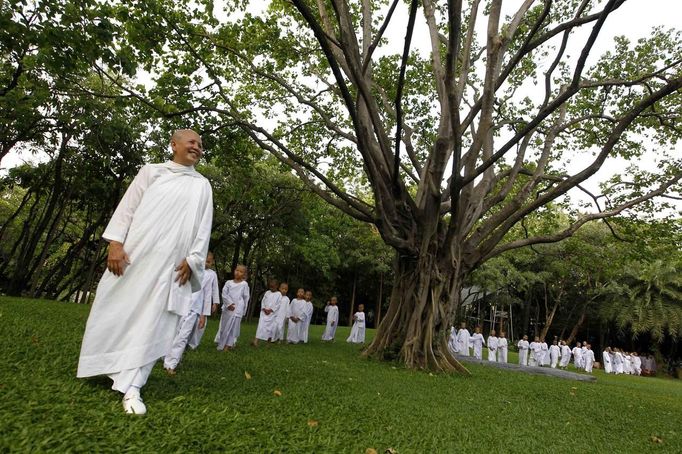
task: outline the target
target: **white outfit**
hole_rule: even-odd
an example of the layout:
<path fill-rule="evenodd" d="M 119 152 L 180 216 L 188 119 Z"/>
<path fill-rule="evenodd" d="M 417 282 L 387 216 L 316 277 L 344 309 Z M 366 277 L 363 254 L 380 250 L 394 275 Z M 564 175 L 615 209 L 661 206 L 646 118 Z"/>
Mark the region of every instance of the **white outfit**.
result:
<path fill-rule="evenodd" d="M 561 356 L 560 367 L 565 369 L 568 365 L 570 361 L 571 355 L 571 349 L 565 344 L 561 346 Z"/>
<path fill-rule="evenodd" d="M 290 343 L 297 343 L 302 342 L 302 328 L 305 322 L 305 311 L 306 301 L 303 299 L 294 298 L 289 305 L 288 318 L 289 316 L 287 335 L 287 341 Z M 290 317 L 295 317 L 301 320 L 296 322 L 292 321 Z"/>
<path fill-rule="evenodd" d="M 289 311 L 290 301 L 287 295 L 282 295 L 277 313 L 275 325 L 276 331 L 273 340 L 281 341 L 285 339 L 285 325 L 287 321 L 287 315 Z"/>
<path fill-rule="evenodd" d="M 327 341 L 334 340 L 335 334 L 338 324 L 339 315 L 339 311 L 338 306 L 334 305 L 327 305 L 324 310 L 327 314 L 327 317 L 325 330 L 322 336 L 322 340 Z"/>
<path fill-rule="evenodd" d="M 241 319 L 246 313 L 250 296 L 250 290 L 247 282 L 243 280 L 239 282 L 230 280 L 225 283 L 222 293 L 223 307 L 219 328 L 215 340 L 218 350 L 222 350 L 226 347 L 234 347 L 240 334 L 240 329 Z M 233 311 L 227 308 L 234 305 Z"/>
<path fill-rule="evenodd" d="M 542 345 L 540 342 L 534 342 L 531 342 L 529 346 L 531 351 L 530 362 L 530 366 L 541 366 L 543 358 Z"/>
<path fill-rule="evenodd" d="M 113 388 L 125 393 L 131 385 L 138 387 L 143 386 L 155 361 L 166 355 L 171 346 L 180 317 L 188 314 L 192 293 L 201 289 L 211 229 L 213 209 L 212 192 L 209 182 L 192 167 L 169 162 L 162 164 L 145 165 L 136 176 L 120 202 L 103 235 L 106 240 L 121 242 L 130 260 L 122 276 L 117 276 L 107 270 L 100 281 L 84 334 L 78 366 L 77 377 L 85 377 L 107 374 L 114 380 Z M 181 286 L 175 281 L 178 274 L 175 269 L 185 259 L 192 272 L 188 284 Z"/>
<path fill-rule="evenodd" d="M 482 347 L 485 343 L 485 341 L 482 334 L 478 333 L 475 333 L 471 336 L 469 341 L 473 349 L 473 356 L 478 359 L 482 359 Z"/>
<path fill-rule="evenodd" d="M 517 346 L 519 353 L 519 364 L 522 366 L 528 366 L 529 342 L 522 339 L 517 342 Z"/>
<path fill-rule="evenodd" d="M 498 362 L 502 362 L 505 363 L 507 362 L 508 352 L 508 341 L 505 337 L 501 337 L 499 338 L 498 339 Z"/>
<path fill-rule="evenodd" d="M 609 374 L 613 372 L 611 355 L 608 351 L 603 351 L 602 356 L 602 360 L 605 373 Z"/>
<path fill-rule="evenodd" d="M 638 356 L 632 355 L 631 358 L 632 365 L 633 369 L 633 373 L 638 376 L 641 375 L 641 358 Z"/>
<path fill-rule="evenodd" d="M 470 349 L 470 340 L 471 336 L 469 332 L 466 328 L 460 328 L 457 332 L 456 339 L 457 349 L 457 353 L 463 356 L 470 356 L 469 347 Z"/>
<path fill-rule="evenodd" d="M 209 314 L 203 313 L 207 317 L 211 315 L 212 307 L 213 304 L 220 305 L 219 284 L 217 275 L 214 270 L 208 269 L 205 274 L 211 277 L 210 290 L 203 286 L 204 296 L 204 300 L 209 297 L 210 303 L 208 308 Z M 188 344 L 189 347 L 194 350 L 198 347 L 208 324 L 208 318 L 206 320 L 203 328 L 199 328 L 199 318 L 197 318 L 192 332 L 189 339 Z"/>
<path fill-rule="evenodd" d="M 364 343 L 365 337 L 365 316 L 364 312 L 356 312 L 353 317 L 354 321 L 352 326 L 350 335 L 347 339 L 347 342 L 352 343 Z"/>
<path fill-rule="evenodd" d="M 561 352 L 559 346 L 553 344 L 553 345 L 549 347 L 549 351 L 550 363 L 551 368 L 556 368 L 557 365 L 559 360 L 560 352 Z"/>
<path fill-rule="evenodd" d="M 615 374 L 620 374 L 624 373 L 624 367 L 623 363 L 624 361 L 623 356 L 621 352 L 615 352 L 613 355 L 613 367 Z"/>
<path fill-rule="evenodd" d="M 540 345 L 541 345 L 541 358 L 540 365 L 542 366 L 546 366 L 550 364 L 550 360 L 549 353 L 548 345 L 547 343 L 543 341 Z"/>
<path fill-rule="evenodd" d="M 584 367 L 586 372 L 588 373 L 592 373 L 593 364 L 595 360 L 594 353 L 591 349 L 586 349 L 586 350 L 583 355 Z"/>
<path fill-rule="evenodd" d="M 300 326 L 301 332 L 301 338 L 304 343 L 308 343 L 309 330 L 311 322 L 314 309 L 312 302 L 306 300 L 305 309 L 305 318 L 301 327 Z"/>
<path fill-rule="evenodd" d="M 255 338 L 266 341 L 275 339 L 275 335 L 277 334 L 277 316 L 282 297 L 281 292 L 268 290 L 265 293 L 261 301 L 261 310 Z M 266 315 L 266 310 L 273 311 Z"/>
<path fill-rule="evenodd" d="M 182 357 L 186 347 L 201 315 L 210 316 L 212 303 L 218 304 L 219 298 L 217 283 L 217 276 L 214 270 L 206 269 L 204 275 L 203 282 L 201 290 L 192 294 L 192 304 L 189 313 L 185 316 L 181 318 L 171 349 L 164 359 L 164 368 L 169 369 L 175 369 L 179 363 Z"/>
<path fill-rule="evenodd" d="M 489 336 L 487 341 L 488 353 L 488 361 L 493 362 L 497 362 L 497 350 L 499 343 L 499 339 L 495 336 Z"/>
<path fill-rule="evenodd" d="M 578 369 L 583 369 L 584 367 L 582 359 L 582 350 L 581 348 L 576 346 L 572 350 L 574 360 L 574 364 L 577 370 Z"/>

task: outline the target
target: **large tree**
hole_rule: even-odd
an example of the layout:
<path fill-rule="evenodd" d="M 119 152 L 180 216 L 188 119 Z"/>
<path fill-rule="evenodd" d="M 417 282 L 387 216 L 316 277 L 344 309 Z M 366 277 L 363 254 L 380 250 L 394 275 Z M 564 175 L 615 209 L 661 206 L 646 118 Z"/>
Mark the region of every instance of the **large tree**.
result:
<path fill-rule="evenodd" d="M 626 1 L 528 0 L 513 3 L 516 9 L 505 15 L 510 2 L 470 0 L 433 1 L 311 0 L 274 1 L 257 17 L 239 10 L 249 2 L 226 2 L 225 10 L 214 15 L 213 1 L 179 4 L 165 0 L 140 2 L 125 10 L 126 32 L 112 42 L 119 54 L 136 57 L 157 83 L 149 91 L 121 84 L 128 93 L 166 116 L 200 115 L 218 123 L 240 127 L 259 145 L 287 165 L 320 197 L 352 217 L 375 225 L 385 242 L 395 249 L 395 279 L 389 307 L 367 354 L 383 358 L 399 358 L 408 366 L 449 371 L 461 367 L 447 351 L 445 333 L 459 303 L 461 286 L 469 274 L 487 260 L 518 247 L 564 240 L 589 221 L 617 215 L 655 197 L 680 193 L 680 158 L 664 154 L 680 137 L 682 45 L 679 34 L 655 28 L 648 38 L 631 44 L 625 37 L 615 39 L 611 52 L 592 55 L 604 25 Z M 505 235 L 531 214 L 564 197 L 574 188 L 584 189 L 595 204 L 572 214 L 569 224 L 546 234 L 505 241 Z M 642 173 L 636 168 L 604 189 L 604 197 L 586 190 L 584 184 L 614 158 L 634 159 L 658 149 L 659 173 Z M 430 52 L 412 51 L 411 40 L 418 20 L 429 35 Z M 403 42 L 385 35 L 401 8 L 408 19 Z M 116 73 L 100 68 L 112 81 L 119 81 Z"/>

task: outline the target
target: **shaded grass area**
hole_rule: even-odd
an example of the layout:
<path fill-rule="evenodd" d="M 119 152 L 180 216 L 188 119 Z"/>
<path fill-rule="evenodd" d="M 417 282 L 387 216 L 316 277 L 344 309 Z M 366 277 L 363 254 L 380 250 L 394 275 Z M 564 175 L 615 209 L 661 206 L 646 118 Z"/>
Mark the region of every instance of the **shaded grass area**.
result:
<path fill-rule="evenodd" d="M 218 321 L 211 320 L 201 347 L 187 353 L 174 379 L 165 375 L 159 362 L 142 394 L 150 412 L 143 418 L 123 414 L 119 395 L 109 389 L 110 381 L 105 378 L 81 380 L 75 378 L 80 343 L 89 307 L 73 304 L 0 297 L 0 452 L 134 451 L 143 452 L 270 452 L 363 453 L 370 447 L 382 452 L 391 447 L 399 453 L 486 451 L 499 452 L 681 452 L 682 444 L 682 383 L 672 380 L 599 374 L 595 384 L 522 374 L 468 364 L 472 377 L 430 374 L 361 358 L 358 347 L 344 343 L 350 328 L 340 327 L 334 345 L 321 343 L 322 326 L 311 326 L 311 345 L 265 345 L 255 349 L 247 345 L 255 332 L 255 324 L 243 324 L 239 348 L 231 353 L 216 352 L 212 343 Z"/>

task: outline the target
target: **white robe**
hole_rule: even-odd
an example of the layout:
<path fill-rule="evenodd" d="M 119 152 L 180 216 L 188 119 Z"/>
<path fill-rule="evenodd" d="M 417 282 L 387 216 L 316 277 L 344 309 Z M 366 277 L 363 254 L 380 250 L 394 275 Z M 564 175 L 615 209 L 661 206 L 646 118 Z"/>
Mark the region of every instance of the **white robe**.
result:
<path fill-rule="evenodd" d="M 470 356 L 470 350 L 469 352 L 470 344 L 470 340 L 471 336 L 469 332 L 466 328 L 460 328 L 457 333 L 456 337 L 457 347 L 457 351 L 459 355 L 466 356 Z"/>
<path fill-rule="evenodd" d="M 482 359 L 482 348 L 485 343 L 484 336 L 480 333 L 475 333 L 471 336 L 469 341 L 473 349 L 473 356 L 478 359 Z"/>
<path fill-rule="evenodd" d="M 302 342 L 302 327 L 305 321 L 305 311 L 306 301 L 303 299 L 294 298 L 289 305 L 289 309 L 287 317 L 289 317 L 287 333 L 287 341 L 290 343 L 297 343 Z M 298 322 L 291 321 L 290 317 L 296 317 L 300 319 Z"/>
<path fill-rule="evenodd" d="M 566 345 L 562 345 L 561 348 L 561 356 L 560 367 L 565 369 L 568 365 L 570 361 L 571 355 L 571 348 Z"/>
<path fill-rule="evenodd" d="M 508 341 L 506 337 L 501 337 L 499 338 L 498 339 L 498 362 L 502 362 L 505 363 L 507 362 L 508 354 Z"/>
<path fill-rule="evenodd" d="M 353 317 L 354 321 L 352 326 L 350 335 L 347 339 L 347 342 L 352 343 L 364 343 L 365 337 L 365 316 L 364 312 L 356 312 Z"/>
<path fill-rule="evenodd" d="M 211 269 L 206 269 L 202 286 L 202 293 L 203 315 L 209 317 L 212 312 L 212 304 L 220 305 L 219 285 L 217 275 L 215 271 Z M 199 327 L 199 318 L 197 317 L 187 345 L 193 350 L 198 348 L 208 323 L 207 318 L 203 329 Z"/>
<path fill-rule="evenodd" d="M 602 354 L 602 359 L 604 370 L 605 373 L 609 374 L 613 372 L 611 355 L 609 352 L 605 351 Z"/>
<path fill-rule="evenodd" d="M 522 339 L 517 342 L 517 346 L 519 353 L 519 364 L 523 366 L 528 366 L 529 342 Z"/>
<path fill-rule="evenodd" d="M 487 341 L 488 353 L 488 361 L 493 362 L 497 362 L 497 351 L 499 343 L 498 337 L 494 336 L 489 336 Z"/>
<path fill-rule="evenodd" d="M 282 297 L 281 292 L 268 290 L 265 293 L 261 301 L 261 309 L 255 338 L 266 341 L 275 339 L 275 335 L 277 334 L 277 316 Z M 264 312 L 267 309 L 272 311 L 269 315 Z"/>
<path fill-rule="evenodd" d="M 583 354 L 583 356 L 584 368 L 587 373 L 592 373 L 592 370 L 595 359 L 593 350 L 587 349 L 586 350 Z"/>
<path fill-rule="evenodd" d="M 549 347 L 550 364 L 551 368 L 556 368 L 559 359 L 560 353 L 560 349 L 558 345 L 553 345 Z"/>
<path fill-rule="evenodd" d="M 133 381 L 124 378 L 139 375 L 135 370 L 142 368 L 152 370 L 149 366 L 169 352 L 180 316 L 187 314 L 191 301 L 191 293 L 201 289 L 211 230 L 213 208 L 211 187 L 208 181 L 191 167 L 169 162 L 162 164 L 145 165 L 134 179 L 118 206 L 103 235 L 106 240 L 121 242 L 131 261 L 121 277 L 106 270 L 100 281 L 84 334 L 78 366 L 77 377 L 84 377 L 108 374 L 114 379 L 114 389 L 122 390 Z M 175 280 L 178 273 L 174 270 L 185 258 L 192 272 L 189 282 L 182 287 Z"/>
<path fill-rule="evenodd" d="M 542 366 L 546 366 L 550 364 L 549 350 L 546 342 L 541 342 L 541 355 L 540 365 Z"/>
<path fill-rule="evenodd" d="M 633 368 L 633 373 L 638 376 L 641 375 L 641 359 L 639 356 L 631 355 L 631 360 Z"/>
<path fill-rule="evenodd" d="M 450 353 L 454 355 L 458 353 L 458 351 L 457 334 L 455 329 L 452 325 L 448 338 L 448 342 L 447 346 Z"/>
<path fill-rule="evenodd" d="M 540 342 L 531 342 L 529 346 L 531 351 L 530 362 L 529 361 L 530 366 L 538 366 L 542 365 L 543 354 L 541 344 Z"/>
<path fill-rule="evenodd" d="M 304 343 L 308 343 L 309 331 L 310 326 L 314 309 L 312 302 L 306 300 L 305 311 L 305 318 L 300 327 L 301 331 L 301 339 Z"/>
<path fill-rule="evenodd" d="M 234 347 L 240 334 L 240 326 L 242 318 L 246 313 L 250 296 L 250 290 L 247 281 L 234 282 L 234 280 L 230 280 L 225 283 L 222 291 L 223 307 L 220 324 L 215 341 L 218 345 L 218 350 L 222 350 L 225 346 Z M 231 311 L 227 308 L 233 304 L 235 308 Z"/>
<path fill-rule="evenodd" d="M 326 325 L 325 330 L 322 336 L 322 340 L 327 341 L 334 340 L 336 330 L 338 325 L 339 311 L 338 306 L 334 305 L 328 305 L 325 307 L 325 311 L 327 314 Z"/>
<path fill-rule="evenodd" d="M 624 373 L 624 366 L 623 364 L 624 360 L 623 356 L 621 352 L 615 352 L 613 355 L 613 367 L 615 374 L 620 374 Z"/>
<path fill-rule="evenodd" d="M 576 346 L 572 350 L 574 360 L 574 364 L 577 370 L 578 369 L 584 369 L 584 367 L 582 359 L 582 349 Z"/>
<path fill-rule="evenodd" d="M 631 374 L 633 373 L 631 360 L 631 356 L 627 354 L 623 355 L 624 359 L 623 361 L 623 365 L 624 373 L 627 374 Z"/>
<path fill-rule="evenodd" d="M 275 327 L 276 328 L 275 335 L 273 340 L 281 341 L 285 339 L 285 326 L 287 322 L 287 315 L 289 311 L 290 301 L 287 295 L 282 295 L 281 298 L 279 308 L 277 312 Z"/>
<path fill-rule="evenodd" d="M 218 302 L 217 276 L 214 270 L 208 269 L 205 271 L 201 290 L 192 294 L 192 303 L 189 313 L 181 318 L 176 334 L 171 347 L 164 359 L 164 368 L 169 369 L 176 369 L 181 359 L 193 333 L 198 324 L 200 316 L 209 316 L 211 313 L 211 307 L 212 301 Z"/>

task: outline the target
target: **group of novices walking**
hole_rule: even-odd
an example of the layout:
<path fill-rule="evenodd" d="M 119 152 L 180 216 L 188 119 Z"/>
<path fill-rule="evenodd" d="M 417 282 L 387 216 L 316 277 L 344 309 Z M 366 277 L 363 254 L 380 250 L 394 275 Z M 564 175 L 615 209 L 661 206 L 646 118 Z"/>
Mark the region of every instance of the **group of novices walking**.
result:
<path fill-rule="evenodd" d="M 155 363 L 162 357 L 167 371 L 174 374 L 186 347 L 197 348 L 206 327 L 206 318 L 216 311 L 221 302 L 217 275 L 212 269 L 215 260 L 208 250 L 212 227 L 213 209 L 212 189 L 208 180 L 194 169 L 204 152 L 201 138 L 194 130 L 176 130 L 171 137 L 172 160 L 164 163 L 144 165 L 126 190 L 102 236 L 108 243 L 107 268 L 99 283 L 83 336 L 77 374 L 79 378 L 106 375 L 112 379 L 112 389 L 121 392 L 124 411 L 130 414 L 145 414 L 147 410 L 139 392 L 146 383 Z M 299 288 L 295 299 L 288 301 L 286 282 L 279 285 L 275 281 L 263 298 L 255 344 L 260 340 L 275 342 L 283 341 L 286 324 L 288 342 L 294 344 L 307 342 L 312 312 L 312 293 Z M 240 265 L 234 270 L 234 277 L 223 286 L 221 321 L 215 341 L 220 351 L 230 351 L 239 339 L 241 321 L 247 310 L 250 292 L 246 279 L 247 268 Z M 338 310 L 334 297 L 327 306 L 327 325 L 323 337 L 325 341 L 333 341 L 338 321 Z M 354 323 L 348 342 L 364 343 L 365 319 L 361 304 L 353 317 Z"/>
<path fill-rule="evenodd" d="M 483 345 L 487 347 L 488 354 L 487 359 L 492 362 L 507 362 L 508 347 L 508 343 L 505 332 L 501 332 L 498 338 L 495 330 L 491 330 L 489 337 L 486 341 L 481 333 L 481 328 L 476 326 L 472 335 L 466 327 L 466 323 L 462 323 L 460 330 L 455 330 L 454 325 L 451 329 L 448 343 L 448 347 L 453 354 L 464 356 L 472 356 L 478 359 L 482 359 L 483 353 Z M 469 351 L 473 349 L 473 355 Z"/>
<path fill-rule="evenodd" d="M 648 356 L 640 357 L 637 352 L 629 352 L 616 348 L 607 347 L 602 354 L 603 365 L 605 373 L 636 375 L 655 375 L 656 371 L 656 362 L 652 356 Z"/>

